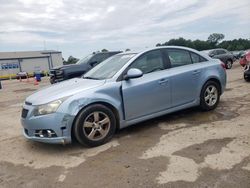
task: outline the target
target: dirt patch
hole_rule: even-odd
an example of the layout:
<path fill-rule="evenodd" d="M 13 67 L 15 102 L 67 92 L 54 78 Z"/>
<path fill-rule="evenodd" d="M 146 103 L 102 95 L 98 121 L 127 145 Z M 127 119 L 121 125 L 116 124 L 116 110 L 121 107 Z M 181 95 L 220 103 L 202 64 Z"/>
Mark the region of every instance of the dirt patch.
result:
<path fill-rule="evenodd" d="M 17 93 L 30 92 L 35 91 L 38 89 L 27 88 L 22 89 L 14 90 L 13 92 Z"/>
<path fill-rule="evenodd" d="M 8 107 L 12 105 L 18 104 L 23 100 L 18 99 L 14 99 L 12 100 L 4 101 L 0 102 L 0 111 L 2 107 L 4 111 L 5 110 L 7 110 L 3 108 Z"/>
<path fill-rule="evenodd" d="M 201 175 L 195 182 L 191 182 L 179 181 L 171 183 L 166 184 L 162 187 L 169 188 L 183 188 L 181 187 L 190 188 L 249 188 L 250 182 L 250 171 L 242 170 L 242 166 L 243 166 L 248 162 L 246 161 L 250 162 L 250 158 L 246 158 L 244 161 L 237 165 L 232 169 L 228 170 L 214 170 L 209 168 L 205 168 L 203 169 L 199 172 Z"/>
<path fill-rule="evenodd" d="M 183 149 L 172 154 L 176 155 L 192 159 L 197 163 L 202 163 L 207 155 L 216 154 L 214 153 L 219 153 L 223 147 L 224 147 L 229 143 L 235 139 L 233 138 L 226 138 L 222 139 L 214 139 L 208 140 L 204 142 L 201 144 L 196 144 Z"/>
<path fill-rule="evenodd" d="M 14 165 L 11 163 L 5 162 L 1 162 L 0 165 L 1 169 L 0 174 L 0 187 L 7 188 L 11 187 L 30 188 L 37 187 L 37 188 L 41 187 L 46 187 L 50 188 L 51 187 L 55 187 L 56 185 L 55 181 L 58 175 L 59 176 L 64 170 L 65 169 L 58 167 L 52 167 L 45 169 L 39 169 L 35 170 L 29 167 L 25 167 L 22 165 Z"/>

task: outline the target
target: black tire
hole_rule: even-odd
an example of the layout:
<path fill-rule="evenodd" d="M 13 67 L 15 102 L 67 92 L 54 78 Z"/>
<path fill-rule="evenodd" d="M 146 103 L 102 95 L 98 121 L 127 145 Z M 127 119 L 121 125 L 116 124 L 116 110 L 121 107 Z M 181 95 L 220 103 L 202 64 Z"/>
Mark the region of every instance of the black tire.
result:
<path fill-rule="evenodd" d="M 55 83 L 55 77 L 50 77 L 50 83 L 53 84 Z"/>
<path fill-rule="evenodd" d="M 226 61 L 226 69 L 231 69 L 233 64 L 233 61 L 229 59 L 229 60 Z"/>
<path fill-rule="evenodd" d="M 220 87 L 218 83 L 214 81 L 210 81 L 206 82 L 202 88 L 200 96 L 200 108 L 205 111 L 209 111 L 215 109 L 217 106 L 219 102 L 220 98 Z M 217 95 L 217 99 L 216 100 L 211 99 L 212 102 L 210 104 L 210 98 L 214 98 L 212 97 L 216 95 L 211 94 L 211 96 L 208 100 L 206 97 L 210 96 L 207 91 L 207 90 L 211 90 L 208 88 L 216 88 Z"/>
<path fill-rule="evenodd" d="M 115 116 L 111 110 L 105 106 L 100 104 L 94 104 L 82 110 L 80 113 L 77 117 L 73 127 L 73 132 L 75 137 L 80 144 L 85 145 L 91 147 L 95 147 L 103 144 L 109 141 L 113 136 L 115 132 L 116 128 L 116 120 Z M 109 128 L 107 128 L 107 124 L 105 125 L 107 130 L 105 130 L 106 132 L 104 137 L 102 138 L 101 131 L 97 131 L 100 130 L 104 130 L 102 126 L 105 126 L 98 123 L 102 121 L 99 120 L 98 122 L 95 119 L 94 114 L 97 114 L 96 113 L 100 114 L 98 116 L 100 120 L 102 116 L 109 119 Z M 98 137 L 98 133 L 99 135 L 100 138 L 96 140 L 92 139 L 91 139 L 87 136 L 90 136 L 92 131 L 94 132 L 95 130 L 94 136 Z M 92 123 L 92 127 L 85 127 L 85 123 Z M 98 126 L 99 125 L 99 129 L 94 126 Z"/>
<path fill-rule="evenodd" d="M 250 78 L 244 74 L 244 79 L 246 82 L 250 82 Z"/>

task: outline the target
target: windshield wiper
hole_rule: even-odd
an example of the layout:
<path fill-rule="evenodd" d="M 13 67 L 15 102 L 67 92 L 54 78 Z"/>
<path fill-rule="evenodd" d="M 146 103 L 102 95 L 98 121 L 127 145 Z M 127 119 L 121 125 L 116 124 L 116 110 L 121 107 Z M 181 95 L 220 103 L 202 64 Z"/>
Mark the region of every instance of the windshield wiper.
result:
<path fill-rule="evenodd" d="M 83 77 L 83 79 L 88 79 L 97 80 L 101 80 L 99 78 L 89 77 Z"/>

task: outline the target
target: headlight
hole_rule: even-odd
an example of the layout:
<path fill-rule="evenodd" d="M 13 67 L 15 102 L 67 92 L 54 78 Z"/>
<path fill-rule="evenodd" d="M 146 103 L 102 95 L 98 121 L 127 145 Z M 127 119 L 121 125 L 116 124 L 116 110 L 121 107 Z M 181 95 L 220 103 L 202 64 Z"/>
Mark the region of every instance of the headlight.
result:
<path fill-rule="evenodd" d="M 50 114 L 56 112 L 56 111 L 63 102 L 66 99 L 61 99 L 54 101 L 47 104 L 36 106 L 35 110 L 34 111 L 34 116 L 44 115 L 46 114 Z"/>

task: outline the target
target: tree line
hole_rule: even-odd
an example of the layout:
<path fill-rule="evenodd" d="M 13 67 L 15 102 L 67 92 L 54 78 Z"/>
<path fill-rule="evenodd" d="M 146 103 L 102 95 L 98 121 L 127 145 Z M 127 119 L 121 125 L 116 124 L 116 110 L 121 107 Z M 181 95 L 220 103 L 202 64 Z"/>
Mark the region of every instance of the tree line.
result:
<path fill-rule="evenodd" d="M 250 39 L 242 39 L 242 38 L 231 40 L 227 40 L 221 41 L 226 37 L 222 34 L 218 33 L 214 33 L 210 35 L 207 40 L 195 40 L 185 39 L 181 37 L 177 39 L 171 39 L 168 41 L 164 43 L 159 43 L 155 45 L 158 46 L 170 46 L 168 45 L 182 46 L 189 47 L 200 51 L 203 50 L 207 50 L 217 48 L 222 48 L 226 49 L 230 51 L 239 51 L 243 50 L 250 49 Z"/>

